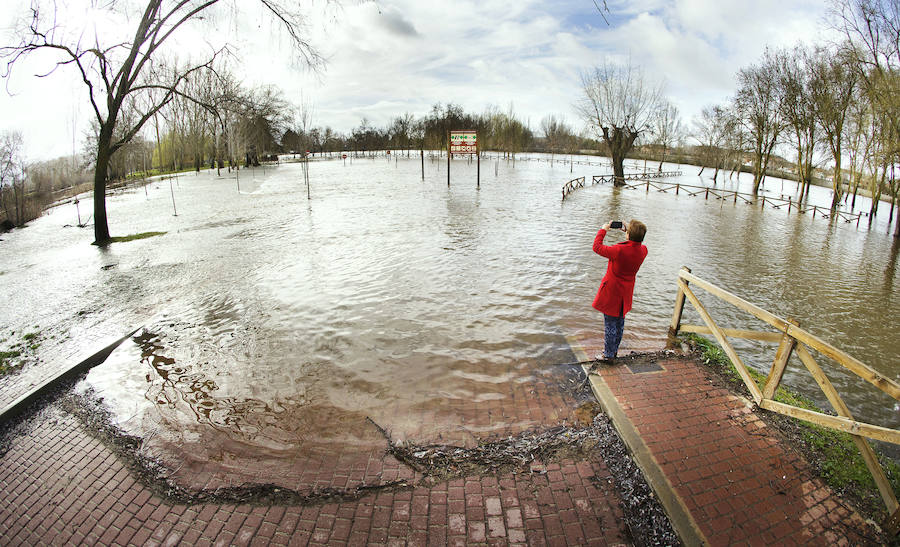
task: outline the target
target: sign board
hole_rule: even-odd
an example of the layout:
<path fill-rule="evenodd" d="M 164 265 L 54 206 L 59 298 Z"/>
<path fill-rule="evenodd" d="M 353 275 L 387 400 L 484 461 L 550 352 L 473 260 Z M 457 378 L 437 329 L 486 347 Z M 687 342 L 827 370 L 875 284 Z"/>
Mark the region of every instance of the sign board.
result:
<path fill-rule="evenodd" d="M 450 154 L 477 154 L 477 140 L 476 131 L 472 130 L 465 131 L 450 131 Z"/>

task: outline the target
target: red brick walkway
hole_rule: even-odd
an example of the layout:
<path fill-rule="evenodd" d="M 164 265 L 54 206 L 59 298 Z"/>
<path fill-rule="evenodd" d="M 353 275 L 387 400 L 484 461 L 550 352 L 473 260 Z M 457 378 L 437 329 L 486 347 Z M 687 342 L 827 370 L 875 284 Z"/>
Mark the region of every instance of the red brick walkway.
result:
<path fill-rule="evenodd" d="M 686 519 L 672 518 L 676 528 L 690 527 L 698 540 L 714 545 L 788 545 L 805 544 L 856 545 L 874 543 L 877 537 L 862 518 L 814 475 L 803 458 L 784 444 L 754 412 L 748 401 L 717 385 L 701 365 L 687 357 L 646 356 L 599 369 L 593 376 L 595 392 L 613 416 L 613 420 L 631 450 L 647 454 L 642 467 L 653 479 L 648 467 L 661 472 L 654 488 L 671 490 L 673 502 L 682 506 Z M 595 353 L 597 348 L 587 348 L 587 355 Z"/>
<path fill-rule="evenodd" d="M 365 473 L 366 480 L 380 485 L 401 476 L 412 480 L 413 487 L 379 490 L 349 501 L 300 505 L 203 503 L 184 505 L 143 484 L 124 459 L 90 432 L 56 402 L 24 424 L 24 431 L 8 438 L 8 449 L 0 458 L 0 544 L 201 545 L 293 544 L 300 545 L 443 545 L 448 544 L 615 545 L 629 542 L 620 501 L 606 465 L 598 455 L 563 458 L 516 472 L 467 476 L 435 484 L 415 483 L 415 474 L 381 450 Z M 558 369 L 549 368 L 529 385 L 511 387 L 505 405 L 492 401 L 494 415 L 506 416 L 510 434 L 539 418 L 545 426 L 574 423 L 578 402 L 559 387 Z M 317 486 L 339 484 L 355 471 L 331 466 L 329 478 L 317 473 Z M 211 473 L 205 465 L 200 473 Z"/>

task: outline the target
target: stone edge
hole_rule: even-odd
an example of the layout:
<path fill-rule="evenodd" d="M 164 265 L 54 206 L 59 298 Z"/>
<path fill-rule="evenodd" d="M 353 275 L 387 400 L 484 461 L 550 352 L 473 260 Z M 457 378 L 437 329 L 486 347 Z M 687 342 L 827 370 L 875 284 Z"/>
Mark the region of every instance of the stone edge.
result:
<path fill-rule="evenodd" d="M 119 345 L 137 332 L 142 327 L 138 327 L 70 368 L 59 373 L 55 376 L 47 379 L 0 410 L 0 424 L 4 424 L 21 414 L 30 404 L 49 391 L 73 379 L 79 375 L 104 362 L 108 357 Z"/>
<path fill-rule="evenodd" d="M 672 485 L 651 453 L 633 424 L 622 409 L 606 383 L 600 375 L 591 375 L 589 365 L 581 365 L 590 382 L 594 395 L 622 438 L 638 466 L 642 471 L 648 483 L 656 494 L 664 508 L 677 534 L 685 545 L 710 545 L 708 541 L 689 512 L 685 504 Z M 570 346 L 578 361 L 589 361 L 590 359 L 580 345 L 567 337 Z"/>

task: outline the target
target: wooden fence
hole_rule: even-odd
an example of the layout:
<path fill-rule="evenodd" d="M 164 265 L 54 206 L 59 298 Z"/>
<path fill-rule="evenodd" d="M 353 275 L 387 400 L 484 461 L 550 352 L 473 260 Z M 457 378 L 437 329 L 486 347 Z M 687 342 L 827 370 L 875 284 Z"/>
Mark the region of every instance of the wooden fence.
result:
<path fill-rule="evenodd" d="M 645 172 L 625 174 L 625 180 L 641 180 L 648 179 L 648 177 L 659 178 L 674 176 L 680 176 L 682 172 L 676 171 L 668 172 Z M 584 188 L 585 177 L 581 177 L 568 182 L 564 185 L 562 191 L 562 199 L 565 200 L 568 195 L 576 188 Z M 592 176 L 591 184 L 612 183 L 616 177 L 611 173 L 610 175 L 596 175 Z M 579 180 L 582 182 L 576 185 L 572 184 Z"/>
<path fill-rule="evenodd" d="M 818 215 L 826 219 L 833 217 L 850 223 L 855 221 L 858 228 L 861 217 L 869 215 L 863 212 L 850 213 L 814 205 L 805 205 L 798 201 L 794 201 L 793 196 L 783 197 L 774 197 L 701 186 L 676 183 L 675 184 L 652 180 L 648 178 L 636 183 L 623 185 L 627 189 L 644 189 L 647 193 L 652 188 L 665 194 L 672 190 L 677 195 L 683 192 L 692 197 L 703 195 L 705 199 L 729 200 L 736 204 L 739 200 L 743 203 L 751 205 L 758 203 L 762 209 L 768 205 L 774 209 L 780 209 L 786 207 L 789 214 L 793 209 L 802 214 L 812 212 L 813 219 Z M 593 176 L 594 183 L 612 183 L 614 177 L 611 175 Z M 664 176 L 677 176 L 674 172 Z M 653 178 L 660 178 L 660 174 Z M 631 180 L 626 175 L 626 180 Z"/>
<path fill-rule="evenodd" d="M 562 198 L 564 201 L 568 194 L 569 194 L 578 188 L 583 188 L 585 183 L 585 177 L 584 176 L 571 180 L 564 185 L 562 191 Z"/>
<path fill-rule="evenodd" d="M 796 321 L 783 319 L 723 289 L 692 274 L 689 268 L 683 267 L 678 276 L 678 289 L 669 334 L 672 341 L 679 332 L 712 334 L 731 360 L 756 404 L 761 408 L 806 421 L 825 428 L 846 432 L 851 435 L 873 477 L 886 506 L 889 518 L 885 526 L 895 536 L 900 530 L 900 505 L 874 452 L 865 438 L 900 444 L 900 431 L 855 420 L 850 411 L 811 353 L 811 349 L 830 359 L 859 378 L 866 381 L 896 400 L 900 400 L 900 384 L 886 377 L 839 349 L 801 328 Z M 809 410 L 773 400 L 791 354 L 796 354 L 833 407 L 836 416 Z M 716 323 L 690 287 L 698 287 L 776 328 L 779 332 L 721 328 Z M 758 386 L 728 340 L 728 337 L 755 340 L 778 344 L 773 363 L 762 388 Z M 681 320 L 686 298 L 701 317 L 705 325 L 682 325 Z"/>

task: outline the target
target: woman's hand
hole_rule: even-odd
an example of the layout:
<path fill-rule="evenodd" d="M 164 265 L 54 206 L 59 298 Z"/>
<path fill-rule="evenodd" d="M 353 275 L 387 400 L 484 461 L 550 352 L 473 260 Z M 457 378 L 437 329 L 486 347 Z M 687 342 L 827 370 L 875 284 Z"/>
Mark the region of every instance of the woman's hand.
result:
<path fill-rule="evenodd" d="M 607 223 L 602 226 L 602 229 L 606 231 L 608 231 L 610 228 L 611 221 L 608 221 Z"/>

